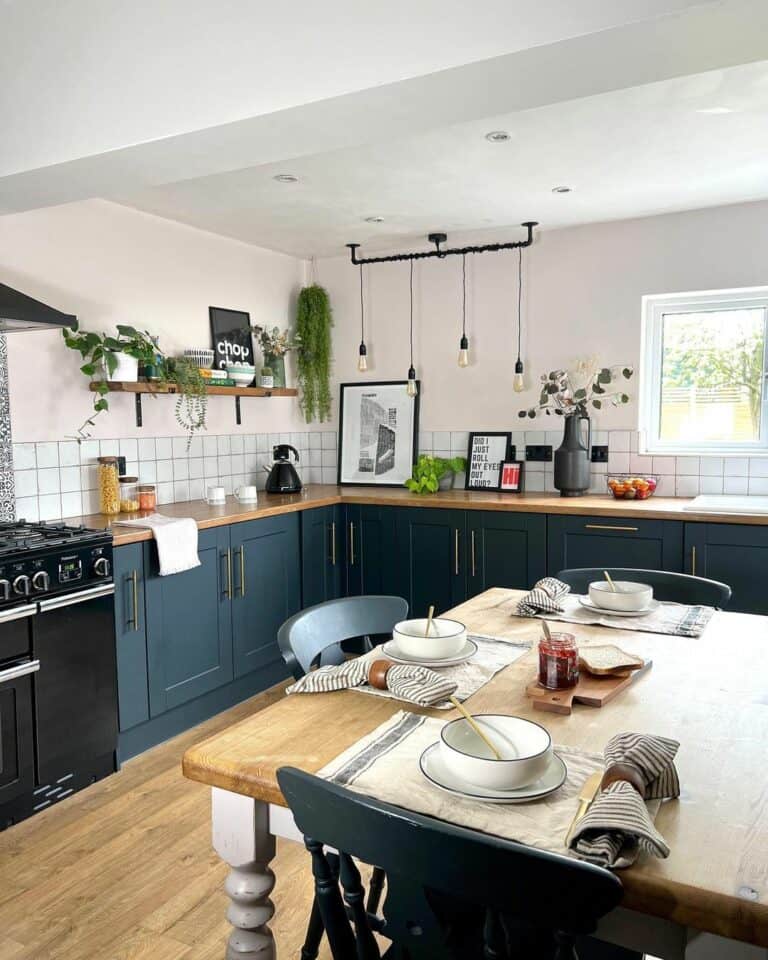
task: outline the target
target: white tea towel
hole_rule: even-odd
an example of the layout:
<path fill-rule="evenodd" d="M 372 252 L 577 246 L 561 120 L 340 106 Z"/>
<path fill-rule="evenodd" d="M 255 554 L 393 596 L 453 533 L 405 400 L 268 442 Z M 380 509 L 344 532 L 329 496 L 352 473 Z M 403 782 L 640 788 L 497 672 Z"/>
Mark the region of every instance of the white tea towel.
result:
<path fill-rule="evenodd" d="M 392 664 L 387 674 L 387 682 L 391 696 L 425 707 L 444 701 L 456 691 L 456 683 L 428 668 L 418 665 Z M 319 693 L 359 687 L 367 683 L 370 661 L 366 658 L 358 658 L 339 665 L 324 666 L 308 673 L 286 689 L 286 694 Z"/>
<path fill-rule="evenodd" d="M 193 518 L 173 518 L 154 513 L 142 518 L 133 520 L 119 520 L 114 522 L 126 526 L 150 529 L 156 542 L 159 560 L 159 572 L 161 576 L 172 575 L 192 569 L 201 565 L 198 553 L 198 526 Z"/>
<path fill-rule="evenodd" d="M 403 808 L 465 827 L 564 855 L 577 856 L 565 846 L 566 835 L 578 805 L 578 797 L 583 784 L 592 773 L 603 769 L 604 759 L 598 754 L 562 746 L 553 748 L 567 765 L 567 777 L 562 787 L 544 798 L 514 805 L 496 805 L 459 797 L 441 790 L 426 779 L 419 768 L 419 758 L 427 747 L 439 740 L 443 720 L 400 711 L 326 765 L 317 774 L 351 790 Z M 646 799 L 649 820 L 655 819 L 661 804 L 658 799 Z M 619 857 L 611 864 L 615 868 L 627 867 L 635 860 Z"/>

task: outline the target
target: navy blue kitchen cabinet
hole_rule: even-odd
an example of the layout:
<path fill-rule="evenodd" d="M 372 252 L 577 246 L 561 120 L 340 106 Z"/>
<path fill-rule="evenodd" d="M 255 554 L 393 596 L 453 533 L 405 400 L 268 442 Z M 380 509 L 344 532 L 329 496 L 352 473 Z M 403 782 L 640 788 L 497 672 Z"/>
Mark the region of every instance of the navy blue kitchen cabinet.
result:
<path fill-rule="evenodd" d="M 547 567 L 549 575 L 555 575 L 560 569 L 587 567 L 628 567 L 681 572 L 683 556 L 683 531 L 681 522 L 630 518 L 550 515 L 547 524 Z"/>
<path fill-rule="evenodd" d="M 344 548 L 347 566 L 346 593 L 352 597 L 365 594 L 384 595 L 398 595 L 400 591 L 400 579 L 398 575 L 398 555 L 396 547 L 395 524 L 397 509 L 393 507 L 348 504 L 345 508 Z"/>
<path fill-rule="evenodd" d="M 129 729 L 149 719 L 149 692 L 144 580 L 144 559 L 142 542 L 118 547 L 114 552 L 115 616 L 117 659 L 119 726 L 120 731 Z"/>
<path fill-rule="evenodd" d="M 341 504 L 302 511 L 300 515 L 301 541 L 301 582 L 302 604 L 304 608 L 342 596 L 346 585 L 345 534 L 343 509 Z"/>
<path fill-rule="evenodd" d="M 399 579 L 398 594 L 409 600 L 410 616 L 425 617 L 431 604 L 439 614 L 462 602 L 466 597 L 466 546 L 467 524 L 465 511 L 439 508 L 404 507 L 396 509 L 396 536 L 397 554 L 394 566 Z"/>
<path fill-rule="evenodd" d="M 729 611 L 768 615 L 768 591 L 765 580 L 765 573 L 768 569 L 768 530 L 766 526 L 696 522 L 687 522 L 685 526 L 685 572 L 724 582 L 731 587 L 733 594 L 727 608 Z"/>
<path fill-rule="evenodd" d="M 255 683 L 253 693 L 275 682 L 274 671 L 282 662 L 277 643 L 277 632 L 281 624 L 301 608 L 301 573 L 299 539 L 299 518 L 296 512 L 284 515 L 234 524 L 228 529 L 231 546 L 232 568 L 232 640 L 235 678 L 256 671 L 267 671 L 271 678 L 263 684 Z M 281 675 L 288 676 L 287 669 Z"/>
<path fill-rule="evenodd" d="M 546 573 L 546 541 L 547 519 L 544 515 L 496 511 L 467 511 L 467 596 L 472 597 L 492 587 L 500 587 L 516 589 L 528 589 Z"/>
<path fill-rule="evenodd" d="M 232 610 L 233 572 L 229 527 L 224 526 L 200 531 L 198 549 L 201 566 L 182 573 L 160 577 L 155 542 L 144 542 L 147 640 L 149 663 L 150 715 L 154 717 L 220 687 L 233 680 Z"/>

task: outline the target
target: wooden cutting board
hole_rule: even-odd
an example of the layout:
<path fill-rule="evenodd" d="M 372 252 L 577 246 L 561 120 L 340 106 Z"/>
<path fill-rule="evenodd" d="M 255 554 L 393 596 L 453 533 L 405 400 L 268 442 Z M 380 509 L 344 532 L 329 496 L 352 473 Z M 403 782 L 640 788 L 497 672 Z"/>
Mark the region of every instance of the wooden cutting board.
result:
<path fill-rule="evenodd" d="M 535 709 L 570 716 L 575 701 L 593 707 L 601 707 L 613 699 L 650 669 L 652 661 L 647 659 L 642 667 L 628 675 L 614 676 L 597 676 L 581 671 L 578 683 L 570 689 L 557 691 L 549 690 L 539 685 L 538 680 L 532 681 L 526 688 L 526 695 L 532 700 Z"/>

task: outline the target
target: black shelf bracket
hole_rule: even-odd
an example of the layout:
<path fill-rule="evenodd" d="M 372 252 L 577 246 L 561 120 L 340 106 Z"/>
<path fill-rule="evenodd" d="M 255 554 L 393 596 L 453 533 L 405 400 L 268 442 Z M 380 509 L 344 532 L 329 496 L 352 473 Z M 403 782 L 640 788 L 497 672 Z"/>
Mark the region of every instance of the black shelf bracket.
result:
<path fill-rule="evenodd" d="M 235 408 L 236 424 L 241 426 L 241 410 L 240 397 L 238 394 L 235 398 Z"/>
<path fill-rule="evenodd" d="M 404 253 L 385 256 L 365 258 L 358 258 L 357 254 L 360 244 L 354 243 L 345 244 L 350 250 L 351 264 L 360 265 L 388 262 L 408 261 L 432 258 L 443 258 L 455 255 L 478 254 L 530 247 L 533 242 L 533 228 L 539 225 L 537 221 L 526 221 L 521 224 L 527 231 L 527 236 L 525 240 L 505 243 L 498 243 L 443 249 L 440 244 L 447 242 L 447 235 L 443 233 L 429 233 L 428 240 L 435 245 L 435 250 Z"/>
<path fill-rule="evenodd" d="M 138 428 L 143 426 L 142 406 L 142 393 L 135 393 L 135 411 L 136 427 Z"/>

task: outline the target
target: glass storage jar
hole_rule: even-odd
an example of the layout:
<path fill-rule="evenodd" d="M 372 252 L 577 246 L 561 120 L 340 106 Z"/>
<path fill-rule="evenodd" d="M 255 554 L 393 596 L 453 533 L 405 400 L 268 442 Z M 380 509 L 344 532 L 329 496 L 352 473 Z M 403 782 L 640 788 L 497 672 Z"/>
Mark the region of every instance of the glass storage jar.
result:
<path fill-rule="evenodd" d="M 147 483 L 143 484 L 139 483 L 137 487 L 139 505 L 139 509 L 143 511 L 148 511 L 155 510 L 156 506 L 156 492 L 155 485 Z"/>
<path fill-rule="evenodd" d="M 114 456 L 103 456 L 98 458 L 98 483 L 100 510 L 103 514 L 111 515 L 120 513 L 120 495 L 118 469 L 118 458 Z"/>
<path fill-rule="evenodd" d="M 131 513 L 139 510 L 138 487 L 138 477 L 132 476 L 123 476 L 119 478 L 120 500 L 120 513 Z"/>
<path fill-rule="evenodd" d="M 549 637 L 542 637 L 539 643 L 539 684 L 547 689 L 554 690 L 566 689 L 575 686 L 579 678 L 578 650 L 575 635 L 563 632 L 557 633 L 553 631 Z"/>

